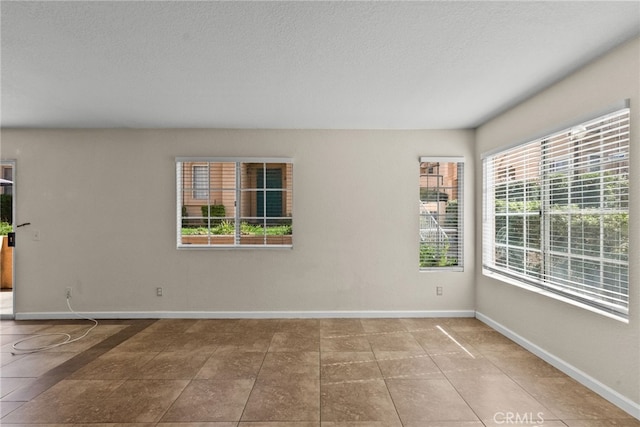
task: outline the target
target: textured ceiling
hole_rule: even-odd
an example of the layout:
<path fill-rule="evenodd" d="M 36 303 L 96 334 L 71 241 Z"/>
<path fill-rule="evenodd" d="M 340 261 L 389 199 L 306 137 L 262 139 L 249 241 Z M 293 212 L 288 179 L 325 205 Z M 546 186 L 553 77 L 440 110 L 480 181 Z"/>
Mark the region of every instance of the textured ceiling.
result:
<path fill-rule="evenodd" d="M 247 128 L 368 129 L 473 128 L 640 33 L 640 2 L 515 2 L 290 2 L 82 1 L 56 2 L 1 1 L 0 6 L 1 22 L 1 123 L 2 127 Z"/>

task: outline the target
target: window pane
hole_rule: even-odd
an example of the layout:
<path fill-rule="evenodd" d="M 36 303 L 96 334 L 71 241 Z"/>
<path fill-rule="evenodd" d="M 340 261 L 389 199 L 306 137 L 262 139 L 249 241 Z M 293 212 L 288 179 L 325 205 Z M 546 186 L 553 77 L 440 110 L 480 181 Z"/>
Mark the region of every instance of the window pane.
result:
<path fill-rule="evenodd" d="M 254 245 L 278 245 L 291 246 L 291 220 L 293 200 L 292 193 L 292 164 L 284 162 L 280 163 L 199 160 L 194 161 L 177 161 L 178 202 L 180 207 L 178 223 L 178 245 L 223 246 Z"/>
<path fill-rule="evenodd" d="M 193 165 L 193 198 L 199 200 L 207 200 L 208 198 L 209 180 L 208 171 L 208 165 Z"/>
<path fill-rule="evenodd" d="M 421 269 L 426 269 L 446 267 L 463 267 L 462 197 L 463 181 L 463 162 L 439 161 L 435 157 L 429 161 L 421 161 L 420 165 L 419 188 L 419 265 Z"/>

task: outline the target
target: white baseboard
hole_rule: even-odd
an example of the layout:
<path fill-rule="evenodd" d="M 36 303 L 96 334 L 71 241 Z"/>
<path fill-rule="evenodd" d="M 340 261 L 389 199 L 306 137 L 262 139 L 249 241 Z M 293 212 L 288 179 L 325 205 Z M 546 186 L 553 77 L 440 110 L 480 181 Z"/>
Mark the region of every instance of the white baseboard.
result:
<path fill-rule="evenodd" d="M 476 318 L 520 345 L 553 366 L 601 396 L 636 418 L 640 420 L 640 403 L 635 402 L 621 394 L 582 371 L 563 360 L 550 353 L 528 340 L 481 313 L 476 312 Z"/>
<path fill-rule="evenodd" d="M 447 310 L 443 311 L 209 311 L 162 311 L 132 312 L 81 312 L 82 316 L 98 319 L 157 319 L 172 318 L 195 319 L 219 319 L 242 318 L 263 319 L 284 318 L 425 318 L 448 317 L 475 317 L 475 310 Z M 24 312 L 15 314 L 15 320 L 45 320 L 68 319 L 77 319 L 78 316 L 70 312 Z"/>

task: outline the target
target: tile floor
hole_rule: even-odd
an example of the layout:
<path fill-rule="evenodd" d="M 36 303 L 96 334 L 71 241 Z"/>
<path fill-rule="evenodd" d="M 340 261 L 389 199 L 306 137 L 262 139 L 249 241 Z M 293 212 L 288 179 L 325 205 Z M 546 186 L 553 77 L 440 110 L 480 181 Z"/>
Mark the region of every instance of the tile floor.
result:
<path fill-rule="evenodd" d="M 12 342 L 32 334 L 83 331 L 86 321 L 3 321 L 0 327 L 0 424 L 141 424 L 165 426 L 256 427 L 423 427 L 493 427 L 509 425 L 564 427 L 640 427 L 640 422 L 480 322 L 474 319 L 361 319 L 177 320 L 105 320 L 84 340 L 41 353 L 11 355 Z M 35 341 L 44 342 L 54 338 L 44 336 Z"/>

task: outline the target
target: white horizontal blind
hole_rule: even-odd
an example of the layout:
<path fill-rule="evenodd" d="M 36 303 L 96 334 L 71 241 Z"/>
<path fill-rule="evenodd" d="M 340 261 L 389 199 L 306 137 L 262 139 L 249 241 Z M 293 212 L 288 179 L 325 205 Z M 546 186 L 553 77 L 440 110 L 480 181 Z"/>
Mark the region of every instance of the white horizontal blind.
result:
<path fill-rule="evenodd" d="M 462 271 L 464 264 L 464 229 L 463 225 L 464 199 L 464 158 L 420 157 L 420 163 L 419 236 L 419 264 L 421 270 L 446 269 Z"/>
<path fill-rule="evenodd" d="M 629 109 L 626 108 L 551 135 L 486 157 L 483 163 L 483 264 L 485 268 L 542 288 L 574 300 L 623 317 L 628 315 L 628 260 L 629 238 L 628 234 L 629 166 Z"/>
<path fill-rule="evenodd" d="M 290 159 L 178 158 L 176 162 L 177 192 L 177 245 L 182 248 L 233 247 L 288 247 L 292 247 L 293 166 Z"/>

